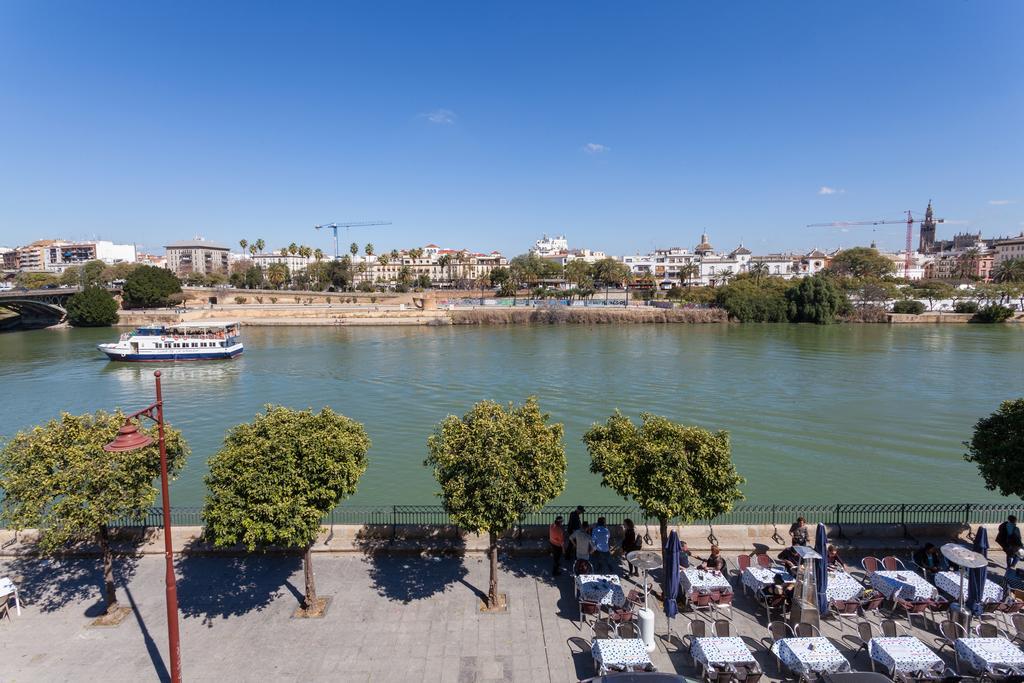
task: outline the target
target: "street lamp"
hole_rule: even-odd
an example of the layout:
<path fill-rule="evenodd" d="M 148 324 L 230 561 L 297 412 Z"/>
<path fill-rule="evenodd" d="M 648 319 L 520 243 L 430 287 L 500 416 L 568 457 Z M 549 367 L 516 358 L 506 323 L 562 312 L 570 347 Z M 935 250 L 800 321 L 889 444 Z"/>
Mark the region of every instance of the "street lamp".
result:
<path fill-rule="evenodd" d="M 151 445 L 154 440 L 140 431 L 130 420 L 147 417 L 158 425 L 162 501 L 166 567 L 165 582 L 171 679 L 173 683 L 181 683 L 180 654 L 180 644 L 178 620 L 178 609 L 171 534 L 171 517 L 169 497 L 169 483 L 161 385 L 161 372 L 154 372 L 156 387 L 156 402 L 145 408 L 128 416 L 114 440 L 103 447 L 106 452 L 124 452 L 136 450 Z"/>

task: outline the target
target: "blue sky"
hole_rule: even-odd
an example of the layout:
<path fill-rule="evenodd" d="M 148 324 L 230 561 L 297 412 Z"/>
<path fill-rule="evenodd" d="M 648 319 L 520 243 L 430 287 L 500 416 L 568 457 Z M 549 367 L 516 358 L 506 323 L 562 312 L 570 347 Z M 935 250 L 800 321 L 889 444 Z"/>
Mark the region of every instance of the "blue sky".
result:
<path fill-rule="evenodd" d="M 1020 41 L 1024 2 L 1008 1 L 640 3 L 301 3 L 102 3 L 10 1 L 0 3 L 0 244 L 18 244 L 43 236 L 94 237 L 136 242 L 151 248 L 196 234 L 228 243 L 263 237 L 271 247 L 295 241 L 328 248 L 330 239 L 310 226 L 327 221 L 384 219 L 393 226 L 352 231 L 352 238 L 386 249 L 432 243 L 519 254 L 541 233 L 567 233 L 572 244 L 623 254 L 669 245 L 692 246 L 705 228 L 719 247 L 745 243 L 756 251 L 843 246 L 874 239 L 891 248 L 902 244 L 901 228 L 849 231 L 804 228 L 812 222 L 899 217 L 934 200 L 938 214 L 956 223 L 940 227 L 940 236 L 964 229 L 1015 235 L 1024 223 L 1024 54 Z"/>

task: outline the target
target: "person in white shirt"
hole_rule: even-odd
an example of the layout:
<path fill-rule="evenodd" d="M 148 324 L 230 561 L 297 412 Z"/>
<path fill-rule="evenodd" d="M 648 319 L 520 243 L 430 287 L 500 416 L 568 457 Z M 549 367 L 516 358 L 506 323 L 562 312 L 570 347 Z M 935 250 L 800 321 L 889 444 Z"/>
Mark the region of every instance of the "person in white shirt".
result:
<path fill-rule="evenodd" d="M 591 536 L 594 548 L 594 568 L 596 573 L 612 573 L 613 570 L 611 562 L 610 549 L 610 531 L 606 525 L 606 521 L 604 517 L 600 517 L 591 531 Z"/>

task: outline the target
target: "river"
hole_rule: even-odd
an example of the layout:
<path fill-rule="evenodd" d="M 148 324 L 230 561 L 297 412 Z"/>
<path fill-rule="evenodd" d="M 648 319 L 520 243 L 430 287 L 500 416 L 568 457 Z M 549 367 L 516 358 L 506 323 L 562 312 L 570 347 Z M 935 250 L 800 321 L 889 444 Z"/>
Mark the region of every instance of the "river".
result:
<path fill-rule="evenodd" d="M 744 478 L 748 503 L 907 502 L 954 502 L 997 501 L 961 453 L 976 420 L 996 409 L 1001 400 L 1024 396 L 1024 329 L 1017 325 L 829 325 L 730 325 L 443 327 L 337 327 L 245 328 L 246 353 L 235 361 L 169 364 L 109 363 L 93 345 L 117 338 L 113 329 L 52 329 L 0 334 L 0 435 L 7 436 L 67 411 L 77 413 L 100 408 L 134 410 L 152 401 L 152 371 L 163 369 L 167 419 L 182 430 L 194 450 L 191 461 L 171 490 L 175 505 L 202 505 L 205 467 L 231 425 L 248 420 L 268 402 L 298 408 L 328 406 L 364 424 L 373 442 L 369 467 L 351 504 L 436 504 L 435 485 L 423 463 L 427 435 L 446 414 L 462 414 L 477 400 L 520 401 L 533 393 L 554 421 L 563 422 L 569 467 L 567 486 L 559 504 L 619 502 L 588 470 L 589 459 L 580 437 L 589 426 L 617 409 L 633 417 L 645 410 L 731 434 L 734 460 Z"/>

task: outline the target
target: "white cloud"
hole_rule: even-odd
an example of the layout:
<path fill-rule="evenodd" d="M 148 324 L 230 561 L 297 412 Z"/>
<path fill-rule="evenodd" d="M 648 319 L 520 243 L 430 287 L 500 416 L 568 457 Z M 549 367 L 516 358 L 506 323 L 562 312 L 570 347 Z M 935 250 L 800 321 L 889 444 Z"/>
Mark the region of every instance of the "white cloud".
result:
<path fill-rule="evenodd" d="M 988 204 L 998 206 L 1003 205 L 1007 205 L 1016 203 L 1016 200 L 1006 199 L 994 199 L 988 201 Z"/>
<path fill-rule="evenodd" d="M 600 154 L 609 151 L 608 147 L 602 144 L 591 142 L 585 144 L 582 149 L 586 152 L 590 154 Z"/>
<path fill-rule="evenodd" d="M 823 185 L 818 189 L 817 194 L 822 196 L 838 194 L 845 194 L 845 189 L 832 187 Z"/>
<path fill-rule="evenodd" d="M 456 115 L 452 110 L 441 108 L 418 115 L 433 124 L 450 125 L 455 123 Z"/>

